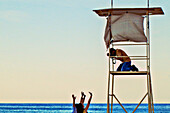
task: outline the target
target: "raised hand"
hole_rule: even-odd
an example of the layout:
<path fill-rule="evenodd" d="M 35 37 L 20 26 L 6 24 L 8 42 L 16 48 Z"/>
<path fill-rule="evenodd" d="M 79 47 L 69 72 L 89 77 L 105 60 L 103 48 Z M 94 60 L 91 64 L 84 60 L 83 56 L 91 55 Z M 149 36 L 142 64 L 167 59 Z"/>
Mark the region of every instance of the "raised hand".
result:
<path fill-rule="evenodd" d="M 90 96 L 92 96 L 92 94 L 93 93 L 89 92 Z"/>
<path fill-rule="evenodd" d="M 75 97 L 73 93 L 72 96 L 72 97 L 75 101 L 76 97 L 76 95 Z"/>

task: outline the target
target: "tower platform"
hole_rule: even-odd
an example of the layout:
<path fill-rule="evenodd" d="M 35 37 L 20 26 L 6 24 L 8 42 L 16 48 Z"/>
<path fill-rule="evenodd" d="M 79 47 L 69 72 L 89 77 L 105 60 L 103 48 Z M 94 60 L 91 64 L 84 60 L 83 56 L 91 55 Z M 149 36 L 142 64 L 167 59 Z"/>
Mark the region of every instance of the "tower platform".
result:
<path fill-rule="evenodd" d="M 135 76 L 140 75 L 147 75 L 148 72 L 146 71 L 110 71 L 110 74 L 115 75 L 137 75 Z"/>

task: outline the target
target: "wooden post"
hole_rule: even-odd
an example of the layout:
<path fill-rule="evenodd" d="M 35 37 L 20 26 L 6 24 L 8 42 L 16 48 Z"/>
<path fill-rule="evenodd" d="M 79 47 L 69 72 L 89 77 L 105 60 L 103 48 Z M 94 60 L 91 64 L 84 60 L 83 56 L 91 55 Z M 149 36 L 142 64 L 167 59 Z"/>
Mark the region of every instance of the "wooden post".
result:
<path fill-rule="evenodd" d="M 109 89 L 110 89 L 110 70 L 108 74 L 108 92 L 107 92 L 107 113 L 109 113 L 109 109 L 110 109 L 109 104 L 111 103 L 109 102 L 109 96 L 111 96 L 109 95 Z M 109 62 L 110 62 L 110 58 L 109 58 Z M 110 65 L 110 63 L 109 64 Z M 110 66 L 109 66 L 110 67 Z"/>
<path fill-rule="evenodd" d="M 114 93 L 113 89 L 114 91 L 114 75 L 112 75 L 112 86 L 111 95 L 115 94 Z M 111 113 L 113 112 L 113 96 L 111 96 Z"/>

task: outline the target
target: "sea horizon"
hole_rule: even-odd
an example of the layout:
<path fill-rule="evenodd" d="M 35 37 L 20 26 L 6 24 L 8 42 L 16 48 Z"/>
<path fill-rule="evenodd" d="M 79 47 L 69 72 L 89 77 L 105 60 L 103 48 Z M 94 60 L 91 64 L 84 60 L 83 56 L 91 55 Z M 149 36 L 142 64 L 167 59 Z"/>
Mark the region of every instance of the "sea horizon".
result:
<path fill-rule="evenodd" d="M 0 112 L 3 113 L 36 113 L 34 112 L 43 113 L 72 113 L 72 103 L 0 103 Z M 107 109 L 107 103 L 91 103 L 89 109 L 88 108 L 88 113 L 106 113 Z M 170 113 L 170 103 L 154 103 L 154 109 L 155 113 Z M 123 104 L 122 104 L 127 111 L 128 112 L 133 112 L 133 111 L 136 107 L 139 104 L 137 103 L 125 103 Z M 147 103 L 142 103 L 139 107 L 135 112 L 136 113 L 144 113 L 148 112 L 148 107 Z M 114 113 L 119 113 L 124 112 L 124 111 L 121 106 L 117 103 L 114 103 L 113 107 L 114 109 Z M 86 104 L 85 105 L 86 107 Z"/>

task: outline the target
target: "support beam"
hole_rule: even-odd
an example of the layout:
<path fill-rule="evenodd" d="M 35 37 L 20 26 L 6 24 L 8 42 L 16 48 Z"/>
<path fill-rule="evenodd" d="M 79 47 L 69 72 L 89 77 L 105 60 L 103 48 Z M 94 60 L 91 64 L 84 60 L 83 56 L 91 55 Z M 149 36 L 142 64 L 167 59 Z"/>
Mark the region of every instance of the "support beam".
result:
<path fill-rule="evenodd" d="M 126 113 L 128 113 L 121 103 L 115 95 L 114 94 L 109 96 L 113 96 L 117 101 Z"/>
<path fill-rule="evenodd" d="M 145 95 L 137 106 L 132 113 L 134 113 L 136 111 L 140 104 L 141 104 L 148 94 L 147 92 Z"/>

